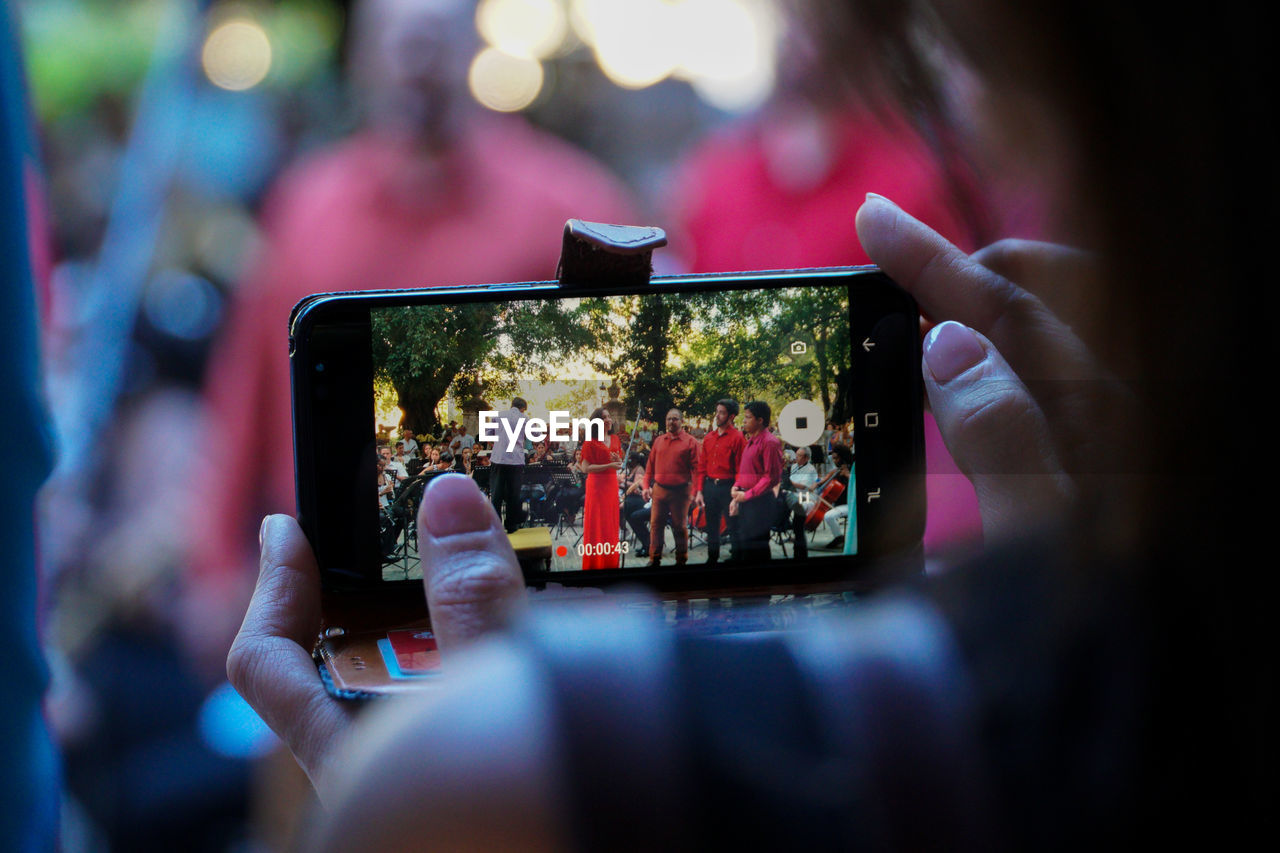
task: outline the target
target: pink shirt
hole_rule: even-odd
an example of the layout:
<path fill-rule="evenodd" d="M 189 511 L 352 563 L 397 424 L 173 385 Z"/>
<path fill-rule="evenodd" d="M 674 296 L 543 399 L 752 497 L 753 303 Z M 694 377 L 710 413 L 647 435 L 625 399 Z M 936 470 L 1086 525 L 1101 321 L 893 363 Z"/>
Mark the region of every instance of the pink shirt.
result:
<path fill-rule="evenodd" d="M 780 482 L 782 465 L 781 443 L 779 439 L 766 429 L 756 433 L 747 440 L 734 486 L 747 492 L 743 499 L 749 500 L 760 496 Z"/>

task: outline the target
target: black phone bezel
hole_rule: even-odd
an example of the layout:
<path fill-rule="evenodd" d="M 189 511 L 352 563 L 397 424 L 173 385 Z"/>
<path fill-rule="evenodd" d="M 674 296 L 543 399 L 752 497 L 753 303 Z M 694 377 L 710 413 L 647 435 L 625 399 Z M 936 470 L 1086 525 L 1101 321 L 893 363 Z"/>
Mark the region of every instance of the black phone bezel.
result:
<path fill-rule="evenodd" d="M 314 294 L 297 303 L 291 316 L 289 337 L 298 518 L 315 551 L 325 592 L 394 594 L 400 588 L 421 594 L 421 581 L 370 581 L 366 575 L 383 564 L 378 549 L 378 512 L 369 499 L 375 477 L 370 310 L 401 305 L 602 296 L 642 293 L 790 287 L 845 281 L 849 286 L 854 408 L 857 416 L 855 490 L 858 502 L 859 554 L 832 555 L 760 565 L 533 573 L 525 572 L 529 584 L 595 587 L 641 584 L 659 592 L 711 589 L 719 590 L 852 583 L 887 563 L 905 558 L 918 561 L 925 523 L 923 401 L 917 307 L 911 297 L 874 266 L 653 277 L 647 285 L 623 287 L 568 285 L 553 281 L 447 288 Z"/>

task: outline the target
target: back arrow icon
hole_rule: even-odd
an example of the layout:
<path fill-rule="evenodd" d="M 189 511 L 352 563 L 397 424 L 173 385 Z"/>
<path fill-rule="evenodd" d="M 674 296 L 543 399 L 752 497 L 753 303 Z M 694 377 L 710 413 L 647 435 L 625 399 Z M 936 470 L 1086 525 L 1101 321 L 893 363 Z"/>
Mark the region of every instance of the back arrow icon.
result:
<path fill-rule="evenodd" d="M 875 343 L 868 338 L 861 342 L 865 352 L 870 352 L 875 345 Z"/>

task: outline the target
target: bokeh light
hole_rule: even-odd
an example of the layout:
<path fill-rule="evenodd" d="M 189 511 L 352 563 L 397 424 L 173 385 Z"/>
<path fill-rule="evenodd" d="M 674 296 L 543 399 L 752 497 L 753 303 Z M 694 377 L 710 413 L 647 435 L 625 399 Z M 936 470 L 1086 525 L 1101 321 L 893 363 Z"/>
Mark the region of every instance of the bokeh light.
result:
<path fill-rule="evenodd" d="M 701 97 L 718 108 L 737 112 L 757 106 L 772 92 L 779 25 L 773 0 L 629 0 L 625 4 L 610 0 L 569 0 L 569 20 L 578 36 L 593 49 L 599 67 L 615 84 L 629 88 L 643 88 L 672 76 L 690 83 Z"/>
<path fill-rule="evenodd" d="M 271 69 L 272 49 L 266 30 L 256 21 L 243 18 L 224 21 L 211 30 L 202 48 L 202 66 L 210 82 L 221 88 L 233 91 L 243 91 L 254 87 L 264 80 Z"/>
<path fill-rule="evenodd" d="M 679 26 L 678 5 L 661 0 L 629 0 L 625 4 L 606 0 L 578 0 L 577 9 L 584 38 L 593 48 L 598 65 L 607 77 L 617 85 L 628 88 L 641 88 L 655 84 L 667 78 L 680 64 L 680 45 L 676 36 Z"/>
<path fill-rule="evenodd" d="M 481 0 L 477 8 L 476 18 L 477 28 L 488 44 L 510 55 L 535 59 L 545 59 L 560 51 L 569 32 L 567 12 L 561 0 Z"/>
<path fill-rule="evenodd" d="M 510 112 L 522 110 L 531 105 L 541 92 L 544 80 L 544 74 L 541 64 L 535 59 L 510 55 L 494 47 L 482 49 L 473 60 L 469 70 L 468 81 L 472 96 L 483 105 L 495 111 Z"/>
<path fill-rule="evenodd" d="M 215 285 L 200 276 L 185 270 L 169 269 L 157 273 L 147 284 L 141 305 L 142 312 L 153 327 L 178 339 L 190 341 L 200 340 L 213 334 L 220 318 L 222 300 Z"/>
<path fill-rule="evenodd" d="M 762 103 L 772 90 L 780 25 L 771 4 L 739 0 L 684 0 L 680 5 L 680 18 L 677 37 L 683 39 L 678 77 L 689 81 L 700 96 L 713 105 L 728 111 L 738 111 L 752 108 Z"/>
<path fill-rule="evenodd" d="M 760 106 L 774 89 L 778 40 L 782 29 L 775 0 L 523 0 L 481 0 L 476 10 L 476 27 L 489 47 L 509 57 L 531 60 L 549 60 L 577 48 L 579 42 L 589 47 L 600 70 L 616 86 L 639 90 L 673 77 L 689 84 L 702 100 L 726 112 L 742 112 Z M 472 69 L 494 77 L 485 81 L 487 96 L 475 95 L 482 103 L 495 109 L 518 110 L 525 106 L 493 106 L 533 102 L 537 94 L 514 96 L 514 90 L 526 91 L 535 75 L 531 65 L 522 66 L 490 56 Z M 513 93 L 498 97 L 497 91 Z"/>

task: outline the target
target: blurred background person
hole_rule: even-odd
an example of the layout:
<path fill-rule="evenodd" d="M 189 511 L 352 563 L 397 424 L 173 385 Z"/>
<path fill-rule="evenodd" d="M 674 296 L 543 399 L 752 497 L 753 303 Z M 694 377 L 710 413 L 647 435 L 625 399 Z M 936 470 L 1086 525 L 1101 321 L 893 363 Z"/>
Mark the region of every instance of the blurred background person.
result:
<path fill-rule="evenodd" d="M 755 114 L 717 130 L 687 153 L 676 174 L 670 209 L 673 248 L 692 272 L 784 269 L 869 263 L 850 214 L 871 190 L 895 199 L 959 245 L 976 248 L 990 229 L 983 211 L 970 203 L 976 199 L 966 173 L 945 171 L 917 133 L 893 110 L 877 108 L 870 81 L 862 92 L 836 83 L 842 79 L 838 64 L 812 35 L 802 16 L 788 16 L 779 51 L 777 83 L 770 100 Z M 925 543 L 930 554 L 971 546 L 980 538 L 980 521 L 973 489 L 953 463 L 930 416 L 926 415 L 928 516 Z M 841 422 L 850 412 L 827 412 Z"/>
<path fill-rule="evenodd" d="M 204 493 L 206 518 L 193 554 L 193 578 L 206 607 L 223 600 L 227 618 L 211 648 L 230 641 L 252 577 L 258 524 L 264 512 L 291 511 L 294 506 L 288 358 L 282 345 L 291 307 L 304 295 L 318 291 L 417 287 L 547 279 L 554 277 L 563 222 L 572 217 L 611 222 L 632 221 L 634 209 L 622 184 L 582 152 L 518 119 L 485 112 L 468 93 L 467 70 L 477 48 L 474 3 L 467 0 L 368 0 L 353 7 L 350 70 L 364 112 L 361 128 L 348 139 L 303 159 L 279 180 L 264 206 L 265 248 L 242 288 L 209 369 L 209 454 L 214 472 Z M 272 475 L 265 484 L 256 474 L 264 469 Z"/>

